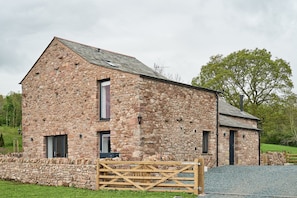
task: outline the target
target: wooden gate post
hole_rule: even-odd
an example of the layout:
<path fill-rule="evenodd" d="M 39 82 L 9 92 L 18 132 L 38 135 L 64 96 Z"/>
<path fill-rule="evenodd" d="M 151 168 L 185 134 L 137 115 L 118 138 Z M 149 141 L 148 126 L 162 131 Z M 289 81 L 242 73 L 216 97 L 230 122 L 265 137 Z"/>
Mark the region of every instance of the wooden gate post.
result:
<path fill-rule="evenodd" d="M 96 190 L 99 190 L 99 186 L 100 172 L 100 164 L 99 159 L 97 159 L 96 168 Z"/>
<path fill-rule="evenodd" d="M 194 182 L 193 193 L 196 195 L 200 194 L 199 193 L 199 178 L 200 180 L 199 175 L 199 160 L 197 159 L 195 159 L 194 164 L 193 171 L 194 169 Z"/>
<path fill-rule="evenodd" d="M 199 176 L 198 185 L 198 193 L 200 194 L 204 194 L 204 159 L 203 157 L 199 157 L 198 162 L 199 162 L 198 171 L 198 178 Z"/>

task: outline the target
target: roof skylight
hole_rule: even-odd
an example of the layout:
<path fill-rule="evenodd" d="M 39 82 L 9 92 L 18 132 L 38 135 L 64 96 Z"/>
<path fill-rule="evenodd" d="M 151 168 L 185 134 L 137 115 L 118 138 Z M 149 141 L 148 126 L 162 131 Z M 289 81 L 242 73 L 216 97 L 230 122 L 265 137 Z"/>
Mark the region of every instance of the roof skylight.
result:
<path fill-rule="evenodd" d="M 113 67 L 119 67 L 120 65 L 120 64 L 112 62 L 108 60 L 105 60 L 106 63 Z"/>

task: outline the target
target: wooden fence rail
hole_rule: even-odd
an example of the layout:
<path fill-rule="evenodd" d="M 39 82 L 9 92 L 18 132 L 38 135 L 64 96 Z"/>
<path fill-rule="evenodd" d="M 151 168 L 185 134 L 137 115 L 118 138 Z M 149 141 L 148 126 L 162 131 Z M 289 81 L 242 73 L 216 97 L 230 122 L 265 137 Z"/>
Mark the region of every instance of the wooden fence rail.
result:
<path fill-rule="evenodd" d="M 156 191 L 187 192 L 196 194 L 196 195 L 204 193 L 204 161 L 202 157 L 192 162 L 159 161 L 117 161 L 97 160 L 97 169 L 96 188 L 99 190 L 103 189 L 124 190 Z"/>
<path fill-rule="evenodd" d="M 297 164 L 297 154 L 295 154 L 285 153 L 286 159 L 286 163 L 292 163 Z"/>

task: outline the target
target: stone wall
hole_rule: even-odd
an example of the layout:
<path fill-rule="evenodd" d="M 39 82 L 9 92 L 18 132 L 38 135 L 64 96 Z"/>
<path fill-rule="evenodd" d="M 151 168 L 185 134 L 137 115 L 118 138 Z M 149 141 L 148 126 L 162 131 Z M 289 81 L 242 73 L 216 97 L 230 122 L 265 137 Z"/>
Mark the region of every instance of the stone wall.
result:
<path fill-rule="evenodd" d="M 259 143 L 258 132 L 254 130 L 241 129 L 237 129 L 225 127 L 220 127 L 219 130 L 219 166 L 225 165 L 229 165 L 229 142 L 230 130 L 235 130 L 234 145 L 235 149 L 234 154 L 234 164 L 237 165 L 258 165 L 259 163 Z"/>
<path fill-rule="evenodd" d="M 141 160 L 147 156 L 158 155 L 167 156 L 174 155 L 175 160 L 191 161 L 198 157 L 202 154 L 202 131 L 210 131 L 208 158 L 215 159 L 216 114 L 216 93 L 176 83 L 147 78 L 113 69 L 90 64 L 58 41 L 54 39 L 26 76 L 22 83 L 23 101 L 22 105 L 23 111 L 23 139 L 24 157 L 35 158 L 46 158 L 46 136 L 67 135 L 68 152 L 67 158 L 97 158 L 99 154 L 99 132 L 110 131 L 111 151 L 120 153 L 120 157 L 125 160 Z M 100 112 L 98 81 L 110 78 L 111 120 L 100 120 L 99 113 Z M 138 125 L 137 116 L 142 115 L 142 123 Z"/>
<path fill-rule="evenodd" d="M 286 162 L 286 156 L 285 152 L 267 152 L 265 153 L 261 153 L 261 165 L 284 165 Z"/>
<path fill-rule="evenodd" d="M 96 162 L 92 160 L 84 159 L 71 160 L 65 158 L 43 159 L 28 159 L 22 158 L 4 157 L 0 157 L 0 179 L 5 180 L 13 180 L 26 183 L 55 186 L 65 186 L 81 188 L 85 188 L 95 190 L 96 188 Z"/>
<path fill-rule="evenodd" d="M 216 115 L 217 110 L 216 107 L 216 95 L 214 92 L 203 90 L 193 87 L 177 84 L 179 83 L 170 83 L 144 77 L 140 87 L 140 112 L 143 122 L 140 126 L 141 140 L 141 150 L 143 154 L 148 156 L 157 154 L 164 155 L 174 155 L 176 161 L 192 161 L 202 155 L 206 158 L 211 158 L 212 160 L 216 160 L 216 128 L 217 124 Z M 202 141 L 203 131 L 209 131 L 209 146 L 208 153 L 204 154 L 202 152 Z"/>
<path fill-rule="evenodd" d="M 42 158 L 46 157 L 46 147 L 45 136 L 68 135 L 68 158 L 97 158 L 99 154 L 99 143 L 98 134 L 103 131 L 110 131 L 111 139 L 111 148 L 113 152 L 119 152 L 128 159 L 132 158 L 139 142 L 139 137 L 136 135 L 138 130 L 137 118 L 139 109 L 137 92 L 139 76 L 108 68 L 90 64 L 79 56 L 67 48 L 57 40 L 54 40 L 38 60 L 22 82 L 23 104 L 22 102 L 23 114 L 23 139 L 24 157 L 37 158 Z M 100 120 L 99 113 L 99 92 L 98 81 L 110 78 L 111 84 L 111 116 L 110 120 Z"/>
<path fill-rule="evenodd" d="M 24 158 L 46 158 L 46 136 L 67 135 L 67 146 L 68 150 L 67 157 L 71 159 L 82 158 L 90 158 L 95 159 L 99 157 L 100 132 L 110 131 L 111 152 L 119 153 L 122 160 L 142 160 L 151 156 L 165 156 L 178 161 L 192 161 L 202 155 L 213 166 L 216 162 L 217 102 L 216 92 L 183 84 L 125 72 L 101 66 L 90 64 L 60 42 L 54 39 L 26 76 L 22 83 L 23 99 L 22 103 L 23 113 L 23 138 Z M 257 136 L 252 132 L 238 130 L 236 142 L 236 164 L 257 164 Z M 99 115 L 100 109 L 99 101 L 100 91 L 98 81 L 110 79 L 110 100 L 111 115 L 109 120 L 101 120 Z M 220 165 L 228 165 L 228 137 L 223 136 L 224 131 L 220 130 L 219 139 Z M 202 153 L 203 130 L 209 132 L 208 153 Z M 140 125 L 137 119 L 138 115 L 142 117 Z M 243 134 L 247 138 L 241 138 Z"/>

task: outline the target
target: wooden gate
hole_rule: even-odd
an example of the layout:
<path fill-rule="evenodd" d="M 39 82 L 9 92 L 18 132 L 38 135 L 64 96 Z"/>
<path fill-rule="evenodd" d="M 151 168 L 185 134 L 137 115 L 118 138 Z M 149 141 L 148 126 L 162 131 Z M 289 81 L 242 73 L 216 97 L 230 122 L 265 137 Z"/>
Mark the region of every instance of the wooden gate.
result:
<path fill-rule="evenodd" d="M 129 190 L 152 191 L 188 192 L 196 194 L 200 194 L 204 193 L 204 161 L 202 157 L 193 162 L 157 161 L 117 161 L 97 160 L 97 180 L 96 186 L 98 190 L 104 189 L 121 190 Z"/>
<path fill-rule="evenodd" d="M 297 154 L 291 154 L 286 152 L 285 155 L 286 159 L 286 163 L 292 163 L 297 164 Z"/>

